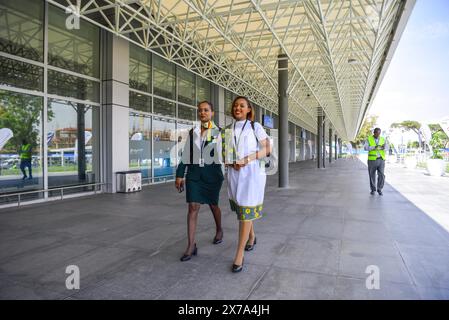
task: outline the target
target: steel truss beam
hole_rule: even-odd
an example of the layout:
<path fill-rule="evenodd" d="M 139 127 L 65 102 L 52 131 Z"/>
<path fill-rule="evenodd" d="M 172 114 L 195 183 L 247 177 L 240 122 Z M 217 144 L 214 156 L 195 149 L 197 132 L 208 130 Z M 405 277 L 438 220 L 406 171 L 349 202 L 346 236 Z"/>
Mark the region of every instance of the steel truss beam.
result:
<path fill-rule="evenodd" d="M 355 138 L 361 121 L 372 100 L 372 94 L 376 86 L 398 22 L 402 17 L 405 0 L 309 0 L 287 1 L 257 0 L 243 1 L 229 0 L 82 0 L 78 14 L 83 18 L 112 32 L 164 58 L 237 94 L 248 96 L 251 101 L 277 113 L 277 61 L 279 53 L 285 53 L 289 59 L 289 120 L 316 134 L 316 116 L 324 112 L 328 122 L 337 135 L 345 139 Z M 62 8 L 77 5 L 77 0 L 46 0 Z"/>

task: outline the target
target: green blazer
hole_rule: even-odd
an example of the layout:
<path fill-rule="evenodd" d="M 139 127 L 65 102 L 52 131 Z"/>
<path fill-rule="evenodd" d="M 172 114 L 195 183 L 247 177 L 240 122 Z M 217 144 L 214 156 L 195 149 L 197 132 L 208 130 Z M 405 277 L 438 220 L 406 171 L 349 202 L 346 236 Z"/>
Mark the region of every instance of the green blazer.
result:
<path fill-rule="evenodd" d="M 186 151 L 185 148 L 190 147 L 190 165 L 181 160 L 177 167 L 176 174 L 176 178 L 184 178 L 184 174 L 187 181 L 202 181 L 208 183 L 221 183 L 224 179 L 222 169 L 222 165 L 219 163 L 206 164 L 201 168 L 198 163 L 199 161 L 200 150 L 193 140 L 193 129 L 191 129 L 189 133 L 189 138 L 185 146 L 183 153 Z M 211 129 L 211 135 L 212 139 L 206 139 L 205 147 L 209 146 L 208 150 L 212 150 L 210 156 L 216 158 L 214 153 L 218 150 L 216 145 L 221 128 L 215 127 Z M 188 173 L 185 175 L 186 168 Z M 211 147 L 210 144 L 216 144 Z M 195 155 L 196 159 L 192 159 Z"/>

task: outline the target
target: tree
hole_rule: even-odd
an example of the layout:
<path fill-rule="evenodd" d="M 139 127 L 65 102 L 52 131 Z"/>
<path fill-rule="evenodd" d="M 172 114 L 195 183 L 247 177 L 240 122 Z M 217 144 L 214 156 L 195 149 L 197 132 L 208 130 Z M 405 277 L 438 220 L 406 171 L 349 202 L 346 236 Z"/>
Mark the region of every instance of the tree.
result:
<path fill-rule="evenodd" d="M 39 136 L 41 129 L 39 125 L 42 120 L 43 105 L 43 101 L 41 97 L 20 94 L 4 91 L 0 91 L 0 128 L 8 128 L 12 130 L 14 135 L 4 147 L 4 151 L 14 153 L 18 152 L 22 144 L 22 140 L 27 140 L 32 146 L 34 148 L 38 146 Z M 53 113 L 49 108 L 48 113 L 48 119 L 51 120 L 53 116 Z"/>
<path fill-rule="evenodd" d="M 419 146 L 423 147 L 423 143 L 420 131 L 421 127 L 421 125 L 419 122 L 415 121 L 408 120 L 400 123 L 393 123 L 391 126 L 391 128 L 399 128 L 403 129 L 407 131 L 412 131 L 418 135 L 419 142 Z"/>
<path fill-rule="evenodd" d="M 408 143 L 407 148 L 410 149 L 417 149 L 421 146 L 420 145 L 418 141 L 412 141 Z"/>
<path fill-rule="evenodd" d="M 446 147 L 449 143 L 449 138 L 439 124 L 429 124 L 429 127 L 432 133 L 432 140 L 431 138 L 430 145 L 432 146 L 433 150 L 433 154 L 432 158 L 435 159 L 442 159 L 441 153 L 440 150 Z"/>
<path fill-rule="evenodd" d="M 373 133 L 373 129 L 376 127 L 378 116 L 374 115 L 366 118 L 355 140 L 350 142 L 351 143 L 355 149 L 356 148 L 364 144 L 366 140 Z"/>
<path fill-rule="evenodd" d="M 420 123 L 416 121 L 412 121 L 408 120 L 409 121 L 404 121 L 400 123 L 394 123 L 390 126 L 393 128 L 402 128 L 406 130 L 410 130 L 414 132 L 419 135 L 420 133 L 421 125 Z"/>

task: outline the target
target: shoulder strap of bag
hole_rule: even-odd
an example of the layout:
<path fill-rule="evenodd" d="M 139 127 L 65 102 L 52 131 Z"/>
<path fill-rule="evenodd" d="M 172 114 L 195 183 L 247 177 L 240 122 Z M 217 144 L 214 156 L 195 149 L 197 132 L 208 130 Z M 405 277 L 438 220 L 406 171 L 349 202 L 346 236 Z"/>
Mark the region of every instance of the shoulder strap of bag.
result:
<path fill-rule="evenodd" d="M 259 141 L 255 132 L 255 122 L 253 121 L 251 121 L 251 125 L 254 135 L 256 139 L 257 145 L 259 145 Z"/>

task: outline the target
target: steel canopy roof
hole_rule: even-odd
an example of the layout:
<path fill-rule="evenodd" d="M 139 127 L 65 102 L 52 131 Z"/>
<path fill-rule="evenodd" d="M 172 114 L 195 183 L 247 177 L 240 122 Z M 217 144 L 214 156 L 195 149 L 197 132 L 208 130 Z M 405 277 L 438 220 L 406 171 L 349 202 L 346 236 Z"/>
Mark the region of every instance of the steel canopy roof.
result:
<path fill-rule="evenodd" d="M 351 140 L 356 136 L 365 115 L 371 104 L 413 8 L 416 0 L 312 0 L 290 1 L 254 0 L 249 1 L 229 0 L 201 1 L 192 0 L 81 0 L 78 15 L 197 74 L 238 94 L 248 96 L 250 100 L 270 110 L 277 112 L 278 94 L 278 54 L 285 54 L 289 61 L 289 120 L 316 133 L 317 115 L 324 113 L 327 121 L 341 138 Z M 46 0 L 63 8 L 77 5 L 77 0 Z"/>

